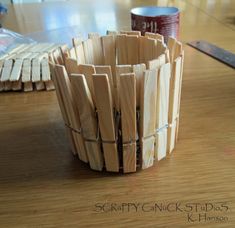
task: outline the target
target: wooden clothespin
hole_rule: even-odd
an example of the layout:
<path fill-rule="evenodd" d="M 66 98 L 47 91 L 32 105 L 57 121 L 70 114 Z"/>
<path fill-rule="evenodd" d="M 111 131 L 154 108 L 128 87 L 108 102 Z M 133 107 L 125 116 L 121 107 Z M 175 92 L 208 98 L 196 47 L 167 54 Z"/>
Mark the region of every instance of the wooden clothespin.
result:
<path fill-rule="evenodd" d="M 53 83 L 51 79 L 51 74 L 48 61 L 48 55 L 47 57 L 42 59 L 41 62 L 41 68 L 42 80 L 45 84 L 46 89 L 47 91 L 52 90 L 56 89 L 55 88 Z"/>
<path fill-rule="evenodd" d="M 110 65 L 112 70 L 112 74 L 115 75 L 116 56 L 116 45 L 115 36 L 109 35 L 107 36 L 102 36 L 101 38 L 103 50 L 104 58 L 104 65 Z"/>
<path fill-rule="evenodd" d="M 55 72 L 55 66 L 54 64 L 50 62 L 49 66 L 52 77 L 55 87 L 57 97 L 60 108 L 64 122 L 66 131 L 70 144 L 71 150 L 74 155 L 78 154 L 77 150 L 81 149 L 80 148 L 76 148 L 76 144 L 75 139 L 73 135 L 73 130 L 67 126 L 71 126 L 70 118 L 69 117 L 68 110 L 66 110 L 65 102 L 63 99 L 63 94 L 64 94 L 60 87 L 59 83 L 57 79 L 57 76 Z"/>
<path fill-rule="evenodd" d="M 78 64 L 76 59 L 70 58 L 66 58 L 65 61 L 65 66 L 68 73 L 69 74 L 75 73 L 73 74 L 79 73 L 78 68 Z"/>
<path fill-rule="evenodd" d="M 6 60 L 5 60 L 2 68 L 1 77 L 1 82 L 5 82 L 10 80 L 11 70 L 12 72 L 13 61 L 12 59 L 8 59 Z"/>
<path fill-rule="evenodd" d="M 155 59 L 156 40 L 154 39 L 142 36 L 139 39 L 140 44 L 139 45 L 139 62 L 142 63 L 148 64 L 148 61 Z"/>
<path fill-rule="evenodd" d="M 81 133 L 81 125 L 80 116 L 78 112 L 77 103 L 77 94 L 73 92 L 72 88 L 72 84 L 70 81 L 64 66 L 58 65 L 54 65 L 54 70 L 55 74 L 54 77 L 55 85 L 59 86 L 59 90 L 62 100 L 63 104 L 65 108 L 65 112 L 67 113 L 67 117 L 69 122 L 67 126 L 68 127 L 72 130 L 72 133 L 73 137 L 76 147 L 76 152 L 78 155 L 80 160 L 81 160 L 87 163 L 88 161 L 88 155 L 85 147 L 85 143 L 83 137 Z"/>
<path fill-rule="evenodd" d="M 141 36 L 141 32 L 139 31 L 120 31 L 120 34 L 132 35 L 137 36 Z"/>
<path fill-rule="evenodd" d="M 140 99 L 141 87 L 141 83 L 143 79 L 145 70 L 146 70 L 146 65 L 144 64 L 135 64 L 137 65 L 133 65 L 133 73 L 135 74 L 136 82 L 136 107 L 139 108 L 140 106 Z"/>
<path fill-rule="evenodd" d="M 94 64 L 94 54 L 93 47 L 93 43 L 91 39 L 88 39 L 82 42 L 84 51 L 85 61 L 86 64 Z"/>
<path fill-rule="evenodd" d="M 126 39 L 125 43 L 127 55 L 127 62 L 124 64 L 132 64 L 130 65 L 138 64 L 139 62 L 139 36 L 137 35 L 128 35 L 124 38 Z"/>
<path fill-rule="evenodd" d="M 164 38 L 161 34 L 157 33 L 145 32 L 145 36 L 149 38 L 151 38 L 157 40 L 158 40 L 164 43 Z"/>
<path fill-rule="evenodd" d="M 146 70 L 143 78 L 141 82 L 140 105 L 140 137 L 141 157 L 142 169 L 144 169 L 152 166 L 154 161 L 154 149 L 155 139 L 156 107 L 157 91 L 158 75 L 158 71 L 157 69 L 154 69 L 150 70 Z"/>
<path fill-rule="evenodd" d="M 169 103 L 169 107 L 168 124 L 169 122 L 167 141 L 167 150 L 170 154 L 173 151 L 175 144 L 176 129 L 176 125 L 178 118 L 178 113 L 179 95 L 180 91 L 181 75 L 181 71 L 182 57 L 179 56 L 175 61 L 174 59 L 172 70 L 172 76 L 170 80 L 170 90 Z"/>
<path fill-rule="evenodd" d="M 112 102 L 114 108 L 115 106 L 115 97 L 114 93 L 115 94 L 113 81 L 113 77 L 111 69 L 111 67 L 106 65 L 104 66 L 105 65 L 101 66 L 102 65 L 98 66 L 95 66 L 96 75 L 97 74 L 107 74 L 109 83 L 109 85 L 112 97 Z"/>
<path fill-rule="evenodd" d="M 178 115 L 177 115 L 178 117 L 176 125 L 176 141 L 178 140 L 178 136 L 179 124 L 180 108 L 181 95 L 182 85 L 183 68 L 184 64 L 184 51 L 182 51 L 181 56 L 182 60 L 181 58 L 181 70 L 180 77 L 180 81 L 179 85 L 180 83 L 179 90 L 179 97 L 178 102 L 179 100 L 178 105 Z"/>
<path fill-rule="evenodd" d="M 96 73 L 94 65 L 88 64 L 81 64 L 77 66 L 79 67 L 78 68 L 77 73 L 79 74 L 83 74 L 85 76 L 87 85 L 88 85 L 88 88 L 90 92 L 92 99 L 92 100 L 95 104 L 94 86 L 93 85 L 93 74 L 95 74 Z"/>
<path fill-rule="evenodd" d="M 117 138 L 115 126 L 113 110 L 112 97 L 110 83 L 109 79 L 107 74 L 93 74 L 94 89 L 96 98 L 96 106 L 98 114 L 99 125 L 102 141 L 104 155 L 106 170 L 113 172 L 119 172 L 119 158 L 116 138 Z"/>
<path fill-rule="evenodd" d="M 84 51 L 83 47 L 82 40 L 81 38 L 73 38 L 72 40 L 73 46 L 75 49 L 76 57 L 78 64 L 85 64 L 85 58 Z"/>
<path fill-rule="evenodd" d="M 123 34 L 120 34 L 116 35 L 116 48 L 117 62 L 120 66 L 121 65 L 127 64 L 128 60 L 127 52 L 126 37 L 128 35 Z"/>
<path fill-rule="evenodd" d="M 156 159 L 160 160 L 166 156 L 167 144 L 167 136 L 168 116 L 169 96 L 170 79 L 171 75 L 171 67 L 170 62 L 166 64 L 162 65 L 159 70 L 158 88 L 157 99 L 157 106 L 156 125 L 157 135 L 156 133 L 156 138 L 155 155 Z"/>
<path fill-rule="evenodd" d="M 24 59 L 19 58 L 21 59 L 16 59 L 14 62 L 11 73 L 10 78 L 9 80 L 12 81 L 17 81 L 19 80 L 21 75 L 21 71 L 23 60 Z"/>
<path fill-rule="evenodd" d="M 136 82 L 135 75 L 134 73 L 130 73 L 128 74 L 121 74 L 120 79 L 120 91 L 121 121 L 122 131 L 123 153 L 123 169 L 124 173 L 135 172 L 136 170 L 136 156 L 137 158 L 136 149 L 137 151 L 136 144 L 137 137 L 136 133 L 137 131 L 136 122 Z"/>
<path fill-rule="evenodd" d="M 86 80 L 85 76 L 81 74 L 71 74 L 70 78 L 74 96 L 79 113 L 81 123 L 82 131 L 85 141 L 86 148 L 88 153 L 87 154 L 89 161 L 90 166 L 92 169 L 101 171 L 103 168 L 103 157 L 101 151 L 100 143 L 99 138 L 99 131 L 97 121 L 95 114 L 95 110 L 91 95 Z"/>
<path fill-rule="evenodd" d="M 130 65 L 116 65 L 116 67 L 115 76 L 113 77 L 114 91 L 115 103 L 115 107 L 117 111 L 120 111 L 120 75 L 122 74 L 129 73 L 133 72 L 132 66 Z"/>
<path fill-rule="evenodd" d="M 88 36 L 88 38 L 92 40 L 93 52 L 94 61 L 93 64 L 96 65 L 103 65 L 104 63 L 104 55 L 102 47 L 102 40 L 98 33 L 89 33 Z"/>

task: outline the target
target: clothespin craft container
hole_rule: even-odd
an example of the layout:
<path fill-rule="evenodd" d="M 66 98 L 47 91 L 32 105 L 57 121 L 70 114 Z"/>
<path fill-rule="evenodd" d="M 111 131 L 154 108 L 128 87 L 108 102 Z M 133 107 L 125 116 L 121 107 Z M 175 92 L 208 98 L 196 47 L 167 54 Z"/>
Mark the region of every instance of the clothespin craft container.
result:
<path fill-rule="evenodd" d="M 107 32 L 106 36 L 100 36 L 95 33 L 89 34 L 88 39 L 84 41 L 77 38 L 73 38 L 73 48 L 63 55 L 64 65 L 51 63 L 50 66 L 60 107 L 70 142 L 71 150 L 82 161 L 89 164 L 91 169 L 100 171 L 105 170 L 111 172 L 121 172 L 128 173 L 151 167 L 173 151 L 177 139 L 179 123 L 180 100 L 184 54 L 181 43 L 174 38 L 169 38 L 166 46 L 162 35 L 146 32 L 143 37 L 138 31 L 122 32 Z"/>

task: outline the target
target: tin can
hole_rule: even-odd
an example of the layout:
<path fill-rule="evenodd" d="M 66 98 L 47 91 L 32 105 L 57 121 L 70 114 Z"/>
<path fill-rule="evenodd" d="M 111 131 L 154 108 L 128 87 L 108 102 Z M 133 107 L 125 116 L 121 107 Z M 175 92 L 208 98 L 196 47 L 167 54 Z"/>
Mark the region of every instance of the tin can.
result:
<path fill-rule="evenodd" d="M 169 36 L 176 38 L 177 39 L 178 39 L 179 33 L 179 26 L 180 16 L 179 9 L 175 7 L 163 7 L 148 6 L 144 7 L 132 8 L 131 13 L 132 30 L 133 30 L 141 31 L 142 36 L 146 32 L 158 33 L 164 36 L 166 42 Z"/>

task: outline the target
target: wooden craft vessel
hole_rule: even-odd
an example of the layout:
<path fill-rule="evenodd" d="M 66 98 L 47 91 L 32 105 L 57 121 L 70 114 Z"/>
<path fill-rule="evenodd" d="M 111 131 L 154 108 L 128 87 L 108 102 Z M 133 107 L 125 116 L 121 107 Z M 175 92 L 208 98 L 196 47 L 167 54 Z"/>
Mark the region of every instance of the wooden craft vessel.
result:
<path fill-rule="evenodd" d="M 100 36 L 95 33 L 90 34 L 87 40 L 83 41 L 77 38 L 73 38 L 73 48 L 69 50 L 61 49 L 62 55 L 55 56 L 54 60 L 50 64 L 53 79 L 60 107 L 70 142 L 71 150 L 84 162 L 89 163 L 91 169 L 100 171 L 104 169 L 110 172 L 117 172 L 121 171 L 125 173 L 135 172 L 140 169 L 145 169 L 152 166 L 172 152 L 175 146 L 178 134 L 181 90 L 184 54 L 181 43 L 173 38 L 169 38 L 167 45 L 164 44 L 162 35 L 147 33 L 142 37 L 138 31 L 123 32 L 107 32 L 107 36 Z"/>

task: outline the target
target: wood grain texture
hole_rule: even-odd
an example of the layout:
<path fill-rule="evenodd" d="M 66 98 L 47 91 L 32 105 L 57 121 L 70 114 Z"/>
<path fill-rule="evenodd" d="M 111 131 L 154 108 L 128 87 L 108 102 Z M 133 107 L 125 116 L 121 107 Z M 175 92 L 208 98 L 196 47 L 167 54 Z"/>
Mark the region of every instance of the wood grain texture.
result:
<path fill-rule="evenodd" d="M 69 74 L 75 73 L 79 73 L 78 64 L 77 60 L 72 58 L 66 58 L 65 61 L 65 66 L 68 73 Z"/>
<path fill-rule="evenodd" d="M 158 57 L 166 51 L 166 46 L 164 42 L 160 39 L 159 41 L 159 39 L 157 40 L 156 41 L 155 56 Z"/>
<path fill-rule="evenodd" d="M 181 67 L 180 83 L 179 93 L 179 97 L 178 101 L 179 99 L 178 108 L 178 117 L 176 125 L 176 141 L 178 140 L 179 124 L 180 109 L 181 99 L 182 83 L 183 76 L 184 60 L 184 51 L 182 51 L 181 58 L 182 58 Z"/>
<path fill-rule="evenodd" d="M 176 119 L 178 114 L 179 96 L 180 91 L 181 75 L 181 71 L 182 59 L 183 58 L 179 57 L 173 62 L 172 70 L 172 74 L 170 80 L 170 84 L 169 103 L 168 122 L 170 123 Z"/>
<path fill-rule="evenodd" d="M 144 75 L 144 71 L 146 70 L 146 65 L 142 63 L 143 64 L 139 64 L 133 65 L 133 73 L 135 74 L 136 80 L 136 105 L 138 109 L 140 106 L 140 96 L 141 82 Z"/>
<path fill-rule="evenodd" d="M 64 61 L 62 52 L 61 48 L 59 49 L 57 49 L 53 51 L 51 55 L 53 56 L 53 61 L 54 59 L 55 64 L 64 65 Z"/>
<path fill-rule="evenodd" d="M 52 80 L 51 79 L 49 65 L 48 60 L 47 58 L 43 58 L 41 61 L 41 71 L 42 79 L 44 82 Z"/>
<path fill-rule="evenodd" d="M 168 39 L 167 46 L 169 50 L 170 57 L 170 61 L 173 62 L 174 58 L 173 59 L 174 56 L 176 43 L 176 39 L 172 37 L 169 37 Z"/>
<path fill-rule="evenodd" d="M 155 56 L 156 50 L 156 40 L 152 38 L 150 38 L 143 36 L 144 37 L 140 37 L 139 42 L 139 62 L 142 63 L 148 64 L 148 61 L 152 60 L 156 58 Z"/>
<path fill-rule="evenodd" d="M 115 74 L 116 56 L 116 45 L 115 36 L 109 35 L 105 36 L 102 36 L 101 38 L 103 50 L 104 58 L 104 63 L 105 65 L 109 65 L 111 66 L 113 75 Z"/>
<path fill-rule="evenodd" d="M 4 91 L 8 91 L 12 90 L 12 82 L 8 80 L 9 81 L 5 81 L 4 84 Z"/>
<path fill-rule="evenodd" d="M 151 69 L 149 70 L 154 69 L 161 67 L 160 66 L 160 61 L 157 57 L 157 59 L 155 59 L 148 61 L 147 65 L 147 69 Z"/>
<path fill-rule="evenodd" d="M 156 134 L 155 149 L 154 147 L 155 153 L 155 159 L 159 161 L 160 160 L 164 159 L 166 157 L 167 151 L 167 137 L 168 137 L 167 133 L 167 129 L 165 128 L 163 129 L 162 129 Z"/>
<path fill-rule="evenodd" d="M 95 66 L 95 70 L 97 74 L 107 74 L 110 86 L 111 91 L 112 93 L 113 87 L 113 77 L 111 69 L 111 66 L 103 65 L 98 65 L 100 66 Z"/>
<path fill-rule="evenodd" d="M 21 74 L 23 59 L 16 59 L 14 62 L 11 73 L 10 77 L 10 81 L 18 81 L 21 75 Z"/>
<path fill-rule="evenodd" d="M 76 146 L 76 151 L 78 155 L 81 160 L 87 163 L 88 161 L 88 157 L 87 152 L 85 148 L 83 136 L 77 132 L 81 129 L 81 125 L 78 110 L 75 101 L 75 93 L 73 93 L 71 86 L 71 84 L 64 66 L 59 65 L 55 65 L 54 67 L 55 75 L 55 80 L 54 80 L 58 85 L 60 93 L 61 98 L 65 108 L 65 111 L 67 114 L 68 119 L 69 123 L 69 127 L 70 127 L 76 131 L 72 132 Z"/>
<path fill-rule="evenodd" d="M 178 119 L 174 120 L 168 127 L 167 132 L 167 153 L 169 153 L 173 152 L 174 148 L 175 148 L 176 140 L 176 131 L 177 123 Z"/>
<path fill-rule="evenodd" d="M 153 38 L 153 39 L 161 41 L 163 43 L 164 42 L 164 38 L 161 34 L 157 33 L 145 32 L 145 36 L 149 38 Z"/>
<path fill-rule="evenodd" d="M 168 119 L 169 99 L 170 79 L 171 75 L 171 67 L 170 63 L 166 63 L 160 67 L 159 72 L 158 83 L 157 102 L 156 109 L 158 110 L 156 114 L 156 129 L 160 129 L 157 135 L 156 136 L 155 155 L 156 159 L 160 160 L 166 156 L 167 142 L 167 131 L 165 127 L 168 123 Z"/>
<path fill-rule="evenodd" d="M 36 83 L 35 81 L 35 86 L 37 91 L 40 91 L 45 89 L 45 85 L 43 81 L 37 81 Z"/>
<path fill-rule="evenodd" d="M 127 35 L 123 34 L 120 34 L 116 35 L 116 52 L 117 60 L 117 64 L 122 65 L 127 64 L 128 60 L 127 51 L 126 39 Z"/>
<path fill-rule="evenodd" d="M 85 57 L 84 50 L 82 42 L 82 39 L 80 38 L 73 38 L 72 40 L 73 46 L 75 49 L 76 57 L 78 64 L 85 64 Z"/>
<path fill-rule="evenodd" d="M 159 111 L 157 112 L 157 116 L 156 127 L 159 128 L 163 127 L 164 125 L 168 123 L 168 113 L 169 99 L 169 95 L 170 81 L 171 73 L 170 64 L 168 63 L 163 65 L 162 65 L 159 70 L 158 85 L 157 104 L 157 108 Z"/>
<path fill-rule="evenodd" d="M 181 71 L 182 61 L 182 57 L 178 57 L 173 63 L 172 70 L 172 72 L 170 80 L 169 101 L 168 119 L 168 123 L 169 123 L 167 140 L 168 148 L 167 150 L 170 154 L 174 148 L 175 143 L 176 127 L 176 122 L 178 121 L 179 113 L 178 114 L 179 109 L 178 107 L 179 103 L 181 82 Z"/>
<path fill-rule="evenodd" d="M 69 57 L 75 59 L 77 58 L 76 50 L 73 46 L 70 50 L 69 48 L 68 54 L 69 52 Z M 65 60 L 65 57 L 64 58 Z"/>
<path fill-rule="evenodd" d="M 23 61 L 22 72 L 22 82 L 30 82 L 31 80 L 31 61 L 30 59 L 26 59 Z"/>
<path fill-rule="evenodd" d="M 146 70 L 143 77 L 141 82 L 140 109 L 140 132 L 143 138 L 144 137 L 148 136 L 155 133 L 155 126 L 156 120 L 155 116 L 157 115 L 156 108 L 156 102 L 158 90 L 159 89 L 158 82 L 158 71 L 157 69 L 153 69 L 151 70 Z"/>
<path fill-rule="evenodd" d="M 24 88 L 25 93 L 26 92 L 34 90 L 33 89 L 33 84 L 31 80 L 31 59 L 26 59 L 23 61 L 22 70 L 22 80 Z"/>
<path fill-rule="evenodd" d="M 95 33 L 89 33 L 88 36 L 88 38 L 92 40 L 93 52 L 94 61 L 93 64 L 96 65 L 100 65 L 104 64 L 104 57 L 102 45 L 102 41 L 99 34 Z"/>
<path fill-rule="evenodd" d="M 52 80 L 47 81 L 45 82 L 45 86 L 47 91 L 54 90 L 55 88 L 55 87 Z"/>
<path fill-rule="evenodd" d="M 22 82 L 20 78 L 18 81 L 13 81 L 12 84 L 12 90 L 15 91 L 20 91 L 22 88 Z"/>
<path fill-rule="evenodd" d="M 55 65 L 53 64 L 51 64 L 49 65 L 53 80 L 56 89 L 56 93 L 58 102 L 61 112 L 64 123 L 66 126 L 66 131 L 72 153 L 75 155 L 78 153 L 76 149 L 80 150 L 80 147 L 76 148 L 77 147 L 76 142 L 76 140 L 73 134 L 73 130 L 68 127 L 67 126 L 71 126 L 71 121 L 69 115 L 68 110 L 66 110 L 66 105 L 63 99 L 64 99 L 63 96 L 64 95 L 60 87 L 59 80 L 57 80 L 57 76 L 55 70 Z M 24 84 L 27 85 L 27 83 Z"/>
<path fill-rule="evenodd" d="M 122 30 L 121 29 L 120 34 L 133 35 L 137 36 L 141 36 L 141 32 L 139 31 L 125 31 Z"/>
<path fill-rule="evenodd" d="M 57 74 L 59 73 L 56 73 L 55 66 L 54 64 L 50 64 L 50 70 L 52 74 L 52 76 L 56 89 L 56 93 L 58 101 L 62 115 L 64 123 L 67 125 L 71 125 L 71 121 L 69 117 L 68 109 L 66 109 L 66 101 L 63 101 L 64 97 L 63 88 L 61 88 L 59 81 L 60 80 L 56 78 L 58 77 Z"/>
<path fill-rule="evenodd" d="M 101 171 L 103 168 L 103 157 L 101 151 L 100 142 L 96 141 L 98 134 L 98 128 L 97 121 L 95 115 L 95 111 L 94 106 L 88 86 L 84 75 L 74 74 L 70 75 L 71 85 L 73 89 L 73 94 L 75 98 L 77 107 L 78 107 L 80 120 L 81 121 L 82 133 L 85 139 L 85 143 L 90 166 L 91 168 L 92 169 Z"/>
<path fill-rule="evenodd" d="M 127 61 L 123 63 L 125 64 L 129 64 L 132 65 L 140 63 L 139 62 L 139 39 L 138 35 L 127 35 L 126 38 L 125 44 L 127 55 Z"/>
<path fill-rule="evenodd" d="M 162 54 L 158 57 L 158 58 L 160 66 L 164 65 L 166 62 L 167 64 L 166 57 L 165 53 L 164 53 Z"/>
<path fill-rule="evenodd" d="M 73 47 L 70 49 L 67 44 L 65 44 L 61 45 L 57 50 L 60 52 L 58 52 L 59 54 L 59 58 L 61 63 L 59 63 L 64 65 L 65 63 L 65 58 L 71 57 L 72 58 L 76 58 L 76 54 L 74 49 Z"/>
<path fill-rule="evenodd" d="M 0 102 L 0 226 L 5 228 L 46 227 L 127 227 L 207 228 L 233 228 L 235 223 L 235 177 L 234 173 L 235 127 L 234 115 L 235 111 L 235 83 L 234 70 L 184 44 L 185 55 L 180 116 L 179 139 L 172 154 L 149 169 L 128 175 L 94 172 L 71 154 L 55 91 L 51 92 L 13 93 L 1 93 Z M 129 9 L 143 5 L 173 5 L 180 9 L 180 40 L 186 42 L 203 39 L 235 53 L 234 38 L 234 25 L 233 21 L 235 5 L 235 1 L 170 1 L 121 1 L 113 0 L 107 1 L 79 0 L 75 1 L 46 2 L 29 4 L 8 4 L 8 14 L 3 22 L 4 27 L 23 34 L 28 34 L 35 39 L 71 43 L 71 34 L 76 37 L 79 32 L 99 31 L 103 35 L 106 28 L 121 30 L 130 29 L 130 20 Z M 223 222 L 205 221 L 188 223 L 187 213 L 177 211 L 143 211 L 141 206 L 148 210 L 156 203 L 167 206 L 171 202 L 171 208 L 178 202 L 183 206 L 188 203 L 207 203 L 226 202 L 230 210 L 219 212 L 209 211 L 208 216 L 224 216 L 229 219 Z M 121 206 L 125 203 L 140 203 L 136 213 L 134 206 L 130 206 L 130 211 L 111 211 L 111 203 Z M 108 23 L 97 23 L 97 15 L 109 15 Z M 55 19 L 57 30 L 36 32 L 48 28 L 55 28 Z M 53 13 L 54 20 L 48 20 Z M 75 14 L 77 19 L 71 20 Z M 60 19 L 63 11 L 63 20 Z"/>
<path fill-rule="evenodd" d="M 166 63 L 170 63 L 170 56 L 169 49 L 167 48 L 164 53 L 165 53 L 165 55 Z"/>
<path fill-rule="evenodd" d="M 4 82 L 9 81 L 11 72 L 12 71 L 13 61 L 14 60 L 5 60 L 2 68 L 1 75 L 1 82 Z"/>
<path fill-rule="evenodd" d="M 32 59 L 32 82 L 37 82 L 41 81 L 41 63 L 40 65 L 41 60 L 40 57 L 35 57 L 37 58 Z"/>
<path fill-rule="evenodd" d="M 137 132 L 136 121 L 136 82 L 135 75 L 134 73 L 131 73 L 127 74 L 121 74 L 120 79 L 120 95 L 121 123 L 122 129 L 123 151 L 123 169 L 124 173 L 135 172 L 136 170 L 136 156 L 137 158 L 136 151 L 136 141 L 137 137 L 136 132 Z"/>
<path fill-rule="evenodd" d="M 154 134 L 155 136 L 156 111 L 156 105 L 158 85 L 158 72 L 157 68 L 152 70 L 146 70 L 143 78 L 141 82 L 140 105 L 140 130 L 139 128 L 140 134 L 140 140 L 141 154 L 142 168 L 145 169 L 153 165 L 154 157 L 154 143 L 155 139 Z"/>
<path fill-rule="evenodd" d="M 95 68 L 94 65 L 88 64 L 79 64 L 78 67 L 78 69 L 76 73 L 81 74 L 83 74 L 85 76 L 88 87 L 93 101 L 94 103 L 95 101 L 94 89 L 93 82 L 93 78 L 92 80 L 93 74 L 97 73 L 95 72 Z"/>
<path fill-rule="evenodd" d="M 117 148 L 116 137 L 115 123 L 113 111 L 113 104 L 111 90 L 109 82 L 108 75 L 106 74 L 94 74 L 93 77 L 94 87 L 96 99 L 96 106 L 98 113 L 98 117 L 99 125 L 101 136 L 103 143 L 103 148 L 105 163 L 105 167 L 107 171 L 115 172 L 119 172 L 119 157 Z"/>
<path fill-rule="evenodd" d="M 115 91 L 114 89 L 113 78 L 111 66 L 107 66 L 102 65 L 98 66 L 95 66 L 96 75 L 97 74 L 107 74 L 109 82 L 110 90 L 111 90 L 112 100 L 112 104 L 115 108 L 116 104 L 115 106 Z"/>
<path fill-rule="evenodd" d="M 83 46 L 84 53 L 85 59 L 85 63 L 88 64 L 93 64 L 94 62 L 94 54 L 92 40 L 90 39 L 88 39 L 82 42 Z"/>
<path fill-rule="evenodd" d="M 33 91 L 33 86 L 32 82 L 25 82 L 24 84 L 23 82 L 24 88 L 25 93 L 26 92 Z"/>
<path fill-rule="evenodd" d="M 122 134 L 123 140 L 124 142 L 129 141 L 135 141 L 136 137 L 136 84 L 135 77 L 134 73 L 130 73 L 128 74 L 121 74 L 120 79 L 120 95 L 121 109 L 122 121 L 121 119 L 122 125 Z"/>
<path fill-rule="evenodd" d="M 161 54 L 163 54 L 166 48 L 165 49 L 164 38 L 161 34 L 155 33 L 146 32 L 145 35 L 145 37 L 147 37 L 155 40 L 154 54 L 154 58 L 158 58 Z"/>
<path fill-rule="evenodd" d="M 182 43 L 178 41 L 175 43 L 175 46 L 173 56 L 173 61 L 177 58 L 182 54 Z"/>
<path fill-rule="evenodd" d="M 131 65 L 116 65 L 115 68 L 115 74 L 113 78 L 114 89 L 115 105 L 116 110 L 119 111 L 120 109 L 120 75 L 123 74 L 127 73 L 131 73 L 132 71 L 133 70 Z"/>

